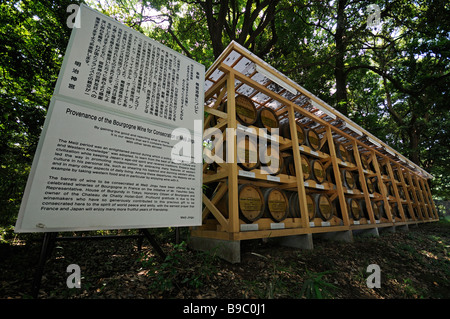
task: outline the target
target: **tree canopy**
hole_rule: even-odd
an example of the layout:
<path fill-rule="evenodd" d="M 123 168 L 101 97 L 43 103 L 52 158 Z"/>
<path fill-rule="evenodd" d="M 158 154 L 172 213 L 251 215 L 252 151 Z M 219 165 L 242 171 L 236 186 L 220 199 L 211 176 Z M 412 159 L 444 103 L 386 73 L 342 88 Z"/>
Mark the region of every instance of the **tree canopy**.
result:
<path fill-rule="evenodd" d="M 445 199 L 450 199 L 450 110 L 448 102 L 450 71 L 450 4 L 443 0 L 408 1 L 404 0 L 381 1 L 251 0 L 195 0 L 177 1 L 143 0 L 89 0 L 86 4 L 209 67 L 231 40 L 239 43 L 393 147 L 436 177 L 431 183 L 433 195 Z M 67 24 L 69 4 L 78 2 L 71 0 L 31 1 L 27 0 L 1 1 L 0 101 L 2 110 L 0 121 L 0 174 L 2 182 L 0 186 L 0 223 L 10 223 L 16 216 L 48 106 L 71 31 Z M 379 24 L 375 26 L 367 19 L 374 16 L 373 8 L 379 9 Z"/>

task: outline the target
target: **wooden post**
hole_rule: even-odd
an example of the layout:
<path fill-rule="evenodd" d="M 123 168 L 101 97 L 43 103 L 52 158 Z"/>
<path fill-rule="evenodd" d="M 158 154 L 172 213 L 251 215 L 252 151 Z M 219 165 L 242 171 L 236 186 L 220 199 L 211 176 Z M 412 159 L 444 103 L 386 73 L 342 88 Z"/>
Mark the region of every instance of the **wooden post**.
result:
<path fill-rule="evenodd" d="M 391 165 L 389 159 L 386 164 L 388 169 L 389 176 L 392 186 L 393 184 L 394 193 L 399 211 L 403 221 L 406 221 L 406 217 L 403 208 L 397 187 L 397 183 L 396 183 Z"/>
<path fill-rule="evenodd" d="M 389 222 L 393 222 L 392 216 L 389 203 L 388 200 L 385 186 L 383 182 L 379 165 L 375 152 L 372 151 L 372 162 L 376 172 L 380 190 L 384 204 L 386 215 L 388 219 Z"/>
<path fill-rule="evenodd" d="M 420 186 L 422 191 L 423 197 L 427 206 L 426 205 L 428 213 L 429 211 L 429 216 L 427 217 L 431 218 L 434 217 L 433 214 L 431 205 L 425 189 L 424 182 L 422 178 L 420 178 L 419 181 Z"/>
<path fill-rule="evenodd" d="M 422 191 L 419 184 L 418 179 L 416 175 L 414 175 L 413 178 L 413 180 L 415 184 L 415 190 L 418 190 L 419 192 L 420 202 L 422 206 L 427 222 L 428 221 L 430 217 L 429 216 L 427 209 L 425 205 L 425 200 L 424 200 Z"/>
<path fill-rule="evenodd" d="M 307 204 L 306 197 L 306 192 L 304 184 L 304 179 L 301 162 L 301 157 L 300 153 L 298 137 L 296 128 L 295 115 L 294 108 L 292 104 L 288 104 L 288 112 L 289 122 L 291 133 L 291 140 L 292 148 L 294 159 L 294 163 L 296 175 L 296 179 L 298 195 L 299 205 L 301 216 L 301 224 L 303 228 L 309 228 L 309 217 Z"/>
<path fill-rule="evenodd" d="M 339 165 L 337 159 L 334 141 L 332 134 L 331 127 L 327 125 L 326 129 L 326 133 L 332 164 L 333 170 L 335 175 L 336 187 L 336 191 L 338 195 L 342 216 L 344 225 L 348 227 L 350 223 L 348 213 L 343 187 Z"/>
<path fill-rule="evenodd" d="M 239 220 L 238 191 L 238 176 L 237 157 L 236 134 L 237 125 L 235 101 L 235 77 L 232 71 L 227 74 L 227 117 L 228 123 L 226 140 L 227 138 L 227 162 L 231 154 L 232 162 L 227 164 L 229 165 L 228 174 L 228 199 L 229 221 L 229 232 L 238 233 L 240 229 Z"/>
<path fill-rule="evenodd" d="M 360 184 L 361 184 L 365 202 L 366 204 L 366 208 L 368 212 L 371 224 L 375 224 L 376 223 L 374 218 L 373 211 L 368 190 L 364 171 L 362 165 L 360 155 L 356 141 L 357 140 L 353 140 L 353 144 L 352 142 L 353 147 L 355 160 L 358 170 L 360 180 Z"/>
<path fill-rule="evenodd" d="M 419 204 L 420 206 L 419 200 L 415 191 L 415 187 L 411 175 L 410 171 L 407 171 L 407 178 L 409 182 L 409 188 L 411 189 L 415 203 L 416 206 L 418 210 L 417 209 L 419 216 L 417 217 L 421 220 L 424 220 L 424 217 L 421 210 Z"/>
<path fill-rule="evenodd" d="M 410 213 L 413 220 L 417 220 L 417 217 L 415 216 L 411 201 L 413 201 L 412 200 L 409 195 L 408 189 L 405 182 L 403 173 L 401 168 L 400 165 L 397 165 L 397 169 L 401 184 L 402 187 L 404 192 Z"/>
<path fill-rule="evenodd" d="M 431 204 L 434 214 L 436 220 L 439 220 L 439 218 L 437 210 L 434 202 L 432 198 L 431 190 L 430 188 L 427 180 L 424 181 L 424 182 L 427 193 L 430 199 Z"/>

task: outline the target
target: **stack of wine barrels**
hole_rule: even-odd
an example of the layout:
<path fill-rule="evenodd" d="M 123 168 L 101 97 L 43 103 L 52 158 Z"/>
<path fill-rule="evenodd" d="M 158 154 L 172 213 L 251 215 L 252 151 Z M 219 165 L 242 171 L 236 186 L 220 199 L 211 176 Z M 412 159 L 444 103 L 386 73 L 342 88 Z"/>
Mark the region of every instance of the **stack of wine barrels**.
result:
<path fill-rule="evenodd" d="M 372 201 L 372 208 L 374 216 L 374 217 L 376 220 L 380 220 L 381 217 L 385 215 L 384 204 L 384 202 L 382 201 Z"/>
<path fill-rule="evenodd" d="M 308 210 L 308 215 L 309 221 L 313 221 L 315 217 L 320 218 L 324 221 L 328 221 L 332 219 L 335 214 L 334 212 L 334 208 L 330 200 L 328 195 L 324 194 L 306 194 L 306 198 Z M 301 214 L 299 206 L 299 200 L 297 192 L 292 192 L 289 197 L 289 217 L 295 217 L 300 218 Z"/>
<path fill-rule="evenodd" d="M 314 151 L 320 150 L 322 143 L 322 139 L 315 129 L 311 128 L 307 128 L 300 124 L 296 122 L 296 129 L 298 141 L 300 145 L 305 145 L 309 147 Z M 284 137 L 284 138 L 292 140 L 291 131 L 290 124 L 289 126 L 289 121 L 284 121 L 280 126 L 280 136 Z"/>
<path fill-rule="evenodd" d="M 296 128 L 298 140 L 299 144 L 302 145 L 306 144 L 306 139 L 305 128 L 300 124 L 296 122 Z M 291 140 L 291 132 L 290 128 L 289 121 L 284 121 L 280 126 L 280 136 Z"/>
<path fill-rule="evenodd" d="M 268 107 L 261 107 L 257 112 L 257 117 L 256 126 L 260 128 L 263 128 L 267 130 L 267 132 L 272 133 L 273 129 L 279 129 L 279 122 L 278 117 L 274 110 Z"/>
<path fill-rule="evenodd" d="M 266 188 L 262 190 L 264 199 L 264 206 L 265 208 L 264 212 L 264 216 L 270 218 L 276 222 L 280 222 L 284 220 L 288 216 L 289 210 L 289 203 L 288 198 L 286 194 L 283 190 L 276 188 Z"/>
<path fill-rule="evenodd" d="M 276 175 L 282 172 L 284 167 L 284 159 L 280 152 L 279 153 L 279 148 L 273 148 L 271 144 L 269 144 L 264 147 L 268 148 L 266 150 L 262 152 L 262 158 L 260 159 L 261 165 L 261 169 L 265 171 L 269 174 L 272 175 Z"/>
<path fill-rule="evenodd" d="M 299 204 L 299 200 L 298 193 L 296 192 L 291 192 L 289 196 L 289 215 L 287 216 L 294 218 L 301 218 L 301 214 Z M 311 221 L 315 218 L 316 214 L 316 208 L 315 203 L 311 195 L 307 194 L 306 195 L 306 199 L 308 210 L 308 215 L 309 221 Z"/>
<path fill-rule="evenodd" d="M 326 181 L 326 172 L 323 165 L 319 159 L 311 159 L 309 167 L 310 167 L 311 175 L 312 179 L 318 183 L 321 184 Z"/>
<path fill-rule="evenodd" d="M 345 162 L 349 162 L 350 161 L 350 157 L 349 153 L 343 144 L 340 143 L 335 141 L 335 148 L 336 156 Z"/>
<path fill-rule="evenodd" d="M 355 176 L 352 171 L 351 171 L 347 169 L 343 169 L 342 171 L 341 169 L 342 176 L 342 180 L 343 184 L 347 189 L 351 190 L 355 189 L 356 185 L 356 181 Z"/>
<path fill-rule="evenodd" d="M 316 193 L 318 194 L 313 194 L 311 195 L 313 199 L 315 205 L 316 211 L 316 216 L 320 218 L 324 221 L 328 221 L 332 219 L 335 214 L 334 209 L 335 211 L 335 208 L 328 195 L 324 194 Z"/>
<path fill-rule="evenodd" d="M 361 204 L 359 200 L 352 198 L 347 198 L 346 200 L 348 212 L 349 212 L 351 217 L 354 219 L 352 220 L 360 220 L 363 214 L 363 212 Z"/>
<path fill-rule="evenodd" d="M 238 165 L 245 170 L 252 170 L 258 168 L 260 165 L 258 145 L 257 141 L 258 140 L 246 137 L 245 139 L 238 139 L 236 147 L 237 147 L 237 151 L 236 156 Z M 223 153 L 226 159 L 226 151 Z M 224 151 L 226 148 L 224 146 Z"/>
<path fill-rule="evenodd" d="M 243 95 L 236 95 L 235 100 L 236 118 L 239 123 L 246 126 L 255 124 L 257 120 L 257 111 L 255 106 L 253 102 L 250 98 Z M 227 113 L 227 100 L 226 102 L 221 103 L 217 110 Z M 215 126 L 221 119 L 215 116 L 213 116 L 210 122 L 211 127 Z"/>
<path fill-rule="evenodd" d="M 238 190 L 238 204 L 239 216 L 243 221 L 247 223 L 251 223 L 256 221 L 262 217 L 265 211 L 265 206 L 264 197 L 260 189 L 256 186 L 249 183 L 245 184 L 239 185 Z M 229 218 L 229 208 L 228 204 L 229 198 L 228 199 L 228 193 L 222 197 L 216 205 L 216 206 L 223 215 L 224 217 Z"/>

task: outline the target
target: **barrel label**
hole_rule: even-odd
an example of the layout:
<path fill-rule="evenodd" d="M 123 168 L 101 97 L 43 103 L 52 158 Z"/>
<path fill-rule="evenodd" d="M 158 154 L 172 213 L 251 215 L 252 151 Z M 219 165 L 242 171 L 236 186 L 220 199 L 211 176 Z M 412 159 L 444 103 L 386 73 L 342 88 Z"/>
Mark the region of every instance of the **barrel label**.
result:
<path fill-rule="evenodd" d="M 255 111 L 252 107 L 253 106 L 247 105 L 237 104 L 236 107 L 236 113 L 241 116 L 247 117 L 251 119 L 255 119 L 256 118 Z"/>
<path fill-rule="evenodd" d="M 261 116 L 261 120 L 264 126 L 272 128 L 277 128 L 278 126 L 278 124 L 276 120 L 270 117 L 265 116 Z"/>
<path fill-rule="evenodd" d="M 249 197 L 245 198 L 240 197 L 242 198 L 239 198 L 240 207 L 242 211 L 257 211 L 261 210 L 262 203 L 260 198 Z"/>
<path fill-rule="evenodd" d="M 285 224 L 283 223 L 271 223 L 270 225 L 270 229 L 283 229 L 285 228 Z"/>
<path fill-rule="evenodd" d="M 310 134 L 309 135 L 309 140 L 311 145 L 315 147 L 318 147 L 319 145 L 319 140 L 314 134 L 314 133 Z"/>
<path fill-rule="evenodd" d="M 280 177 L 269 175 L 267 175 L 267 180 L 271 181 L 280 182 Z"/>
<path fill-rule="evenodd" d="M 297 132 L 298 142 L 302 144 L 303 142 L 304 144 L 305 138 L 303 132 L 301 130 L 297 130 Z M 300 148 L 303 150 L 301 146 Z"/>
<path fill-rule="evenodd" d="M 241 224 L 240 226 L 240 230 L 243 231 L 255 231 L 259 230 L 259 225 L 257 224 Z"/>
<path fill-rule="evenodd" d="M 255 178 L 255 174 L 256 173 L 247 171 L 239 170 L 239 171 L 239 176 L 248 177 Z"/>
<path fill-rule="evenodd" d="M 268 203 L 269 210 L 272 212 L 285 212 L 287 208 L 286 203 L 285 201 L 281 200 L 269 200 Z"/>

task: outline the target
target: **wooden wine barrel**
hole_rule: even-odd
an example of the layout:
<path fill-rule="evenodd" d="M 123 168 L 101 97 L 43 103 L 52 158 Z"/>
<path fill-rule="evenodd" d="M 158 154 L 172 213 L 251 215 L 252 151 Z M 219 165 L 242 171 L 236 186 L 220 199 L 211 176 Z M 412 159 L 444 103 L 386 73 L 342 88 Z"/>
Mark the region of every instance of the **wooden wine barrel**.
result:
<path fill-rule="evenodd" d="M 279 128 L 279 122 L 278 117 L 274 110 L 268 107 L 261 107 L 261 108 L 257 110 L 257 117 L 256 126 L 267 129 L 267 132 L 272 133 L 272 129 L 276 129 Z"/>
<path fill-rule="evenodd" d="M 248 183 L 249 184 L 242 184 L 238 186 L 238 203 L 239 217 L 246 223 L 251 223 L 261 218 L 264 214 L 265 208 L 264 197 L 260 189 L 256 186 L 252 184 Z M 229 196 L 227 192 L 215 205 L 225 218 L 229 218 L 230 214 L 229 207 Z M 212 195 L 211 199 L 214 199 L 215 194 Z"/>
<path fill-rule="evenodd" d="M 310 165 L 311 176 L 316 182 L 320 184 L 324 182 L 326 179 L 326 172 L 322 163 L 317 159 L 311 159 L 309 167 Z"/>
<path fill-rule="evenodd" d="M 235 100 L 236 118 L 239 123 L 246 126 L 250 125 L 254 125 L 257 121 L 258 117 L 256 108 L 253 102 L 250 98 L 243 95 L 236 95 Z M 219 111 L 227 112 L 227 100 L 218 107 Z M 218 119 L 215 117 L 213 117 L 210 123 L 211 126 L 216 126 Z"/>
<path fill-rule="evenodd" d="M 283 174 L 292 175 L 290 176 L 295 176 L 295 166 L 294 159 L 293 155 L 288 154 L 284 154 L 282 155 L 283 159 L 283 168 L 282 170 Z"/>
<path fill-rule="evenodd" d="M 258 146 L 258 143 L 253 139 L 247 137 L 237 140 L 237 151 L 236 156 L 238 165 L 245 170 L 251 170 L 259 167 L 260 166 Z M 225 160 L 226 158 L 226 152 L 224 152 Z"/>
<path fill-rule="evenodd" d="M 389 176 L 388 169 L 386 164 L 382 165 L 381 164 L 380 171 L 381 169 L 381 174 L 384 175 L 385 175 Z"/>
<path fill-rule="evenodd" d="M 378 202 L 373 201 L 372 204 L 372 208 L 374 216 L 374 217 L 376 220 L 380 220 L 380 219 L 384 214 L 384 202 L 382 201 L 376 201 Z"/>
<path fill-rule="evenodd" d="M 277 222 L 281 222 L 288 216 L 289 210 L 289 202 L 287 197 L 284 191 L 280 189 L 276 188 L 268 188 L 262 190 L 264 199 L 265 209 L 265 216 L 270 217 L 273 221 Z"/>
<path fill-rule="evenodd" d="M 404 205 L 406 204 L 402 205 L 404 213 L 405 213 L 405 217 L 408 219 L 411 219 L 412 217 L 411 213 L 409 209 L 408 205 Z"/>
<path fill-rule="evenodd" d="M 260 157 L 261 170 L 263 170 L 269 174 L 272 175 L 276 175 L 281 173 L 283 169 L 284 162 L 284 158 L 281 155 L 278 147 L 278 151 L 275 152 L 275 148 L 274 150 L 270 144 L 268 145 L 267 146 L 267 150 L 262 152 L 263 157 Z M 260 143 L 258 147 L 262 147 Z"/>
<path fill-rule="evenodd" d="M 415 197 L 414 199 L 413 194 L 411 190 L 408 190 L 409 197 L 412 203 L 415 203 Z"/>
<path fill-rule="evenodd" d="M 310 128 L 306 130 L 306 140 L 307 144 L 312 150 L 317 151 L 320 149 L 321 145 L 321 140 L 320 136 L 315 130 Z"/>
<path fill-rule="evenodd" d="M 345 169 L 341 171 L 342 173 L 343 185 L 348 189 L 352 190 L 355 188 L 356 184 L 355 178 L 353 173 L 350 171 Z"/>
<path fill-rule="evenodd" d="M 370 178 L 374 187 L 374 192 L 376 192 L 381 194 L 381 191 L 377 176 Z"/>
<path fill-rule="evenodd" d="M 323 194 L 313 194 L 312 196 L 313 198 L 316 210 L 316 216 L 320 217 L 323 221 L 327 221 L 333 218 L 334 214 L 334 209 L 331 201 L 328 196 L 329 195 Z"/>
<path fill-rule="evenodd" d="M 360 199 L 359 202 L 361 209 L 362 213 L 362 217 L 363 217 L 369 220 L 370 219 L 369 212 L 367 208 L 366 201 L 364 199 Z"/>
<path fill-rule="evenodd" d="M 292 192 L 289 196 L 289 217 L 297 218 L 301 218 L 301 213 L 299 205 L 298 193 L 296 192 Z M 316 214 L 315 204 L 313 199 L 311 195 L 307 194 L 306 193 L 306 198 L 308 210 L 308 213 L 309 221 L 311 221 L 315 218 Z"/>
<path fill-rule="evenodd" d="M 242 220 L 247 223 L 252 223 L 256 221 L 262 217 L 264 213 L 265 209 L 265 203 L 263 194 L 259 188 L 251 184 L 241 184 L 238 189 L 238 199 L 239 213 Z"/>
<path fill-rule="evenodd" d="M 398 189 L 399 195 L 401 199 L 406 200 L 406 197 L 403 187 L 398 187 Z"/>
<path fill-rule="evenodd" d="M 405 184 L 409 186 L 410 184 L 409 185 L 409 180 L 407 174 L 409 173 L 405 172 L 403 175 L 404 177 Z"/>
<path fill-rule="evenodd" d="M 306 144 L 306 137 L 305 128 L 300 124 L 296 122 L 296 129 L 298 141 L 300 145 L 302 145 Z M 284 137 L 284 138 L 292 140 L 291 132 L 290 128 L 289 121 L 286 121 L 281 124 L 280 125 L 280 136 Z"/>
<path fill-rule="evenodd" d="M 399 173 L 397 169 L 394 169 L 393 172 L 394 179 L 397 181 L 400 181 L 400 178 Z"/>
<path fill-rule="evenodd" d="M 304 155 L 301 155 L 301 164 L 304 180 L 306 180 L 310 178 L 311 174 L 311 170 L 308 158 Z"/>
<path fill-rule="evenodd" d="M 369 164 L 367 156 L 366 156 L 362 154 L 360 154 L 361 163 L 363 168 L 363 169 L 368 170 L 369 168 Z"/>
<path fill-rule="evenodd" d="M 387 192 L 388 196 L 395 196 L 394 188 L 392 182 L 387 182 L 386 184 Z"/>
<path fill-rule="evenodd" d="M 393 218 L 401 218 L 400 211 L 398 207 L 398 204 L 395 202 L 390 205 L 391 209 L 391 214 Z"/>
<path fill-rule="evenodd" d="M 375 192 L 375 186 L 373 182 L 372 178 L 367 177 L 366 180 L 367 188 L 369 193 L 372 194 Z"/>
<path fill-rule="evenodd" d="M 332 165 L 329 165 L 326 170 L 326 179 L 329 183 L 336 184 L 335 179 L 334 171 L 332 167 Z"/>
<path fill-rule="evenodd" d="M 347 198 L 346 201 L 349 212 L 354 221 L 355 220 L 359 220 L 362 216 L 362 209 L 359 201 L 353 198 Z"/>
<path fill-rule="evenodd" d="M 336 156 L 342 160 L 342 161 L 349 162 L 350 160 L 349 154 L 347 150 L 344 145 L 338 142 L 335 142 L 335 146 Z"/>

